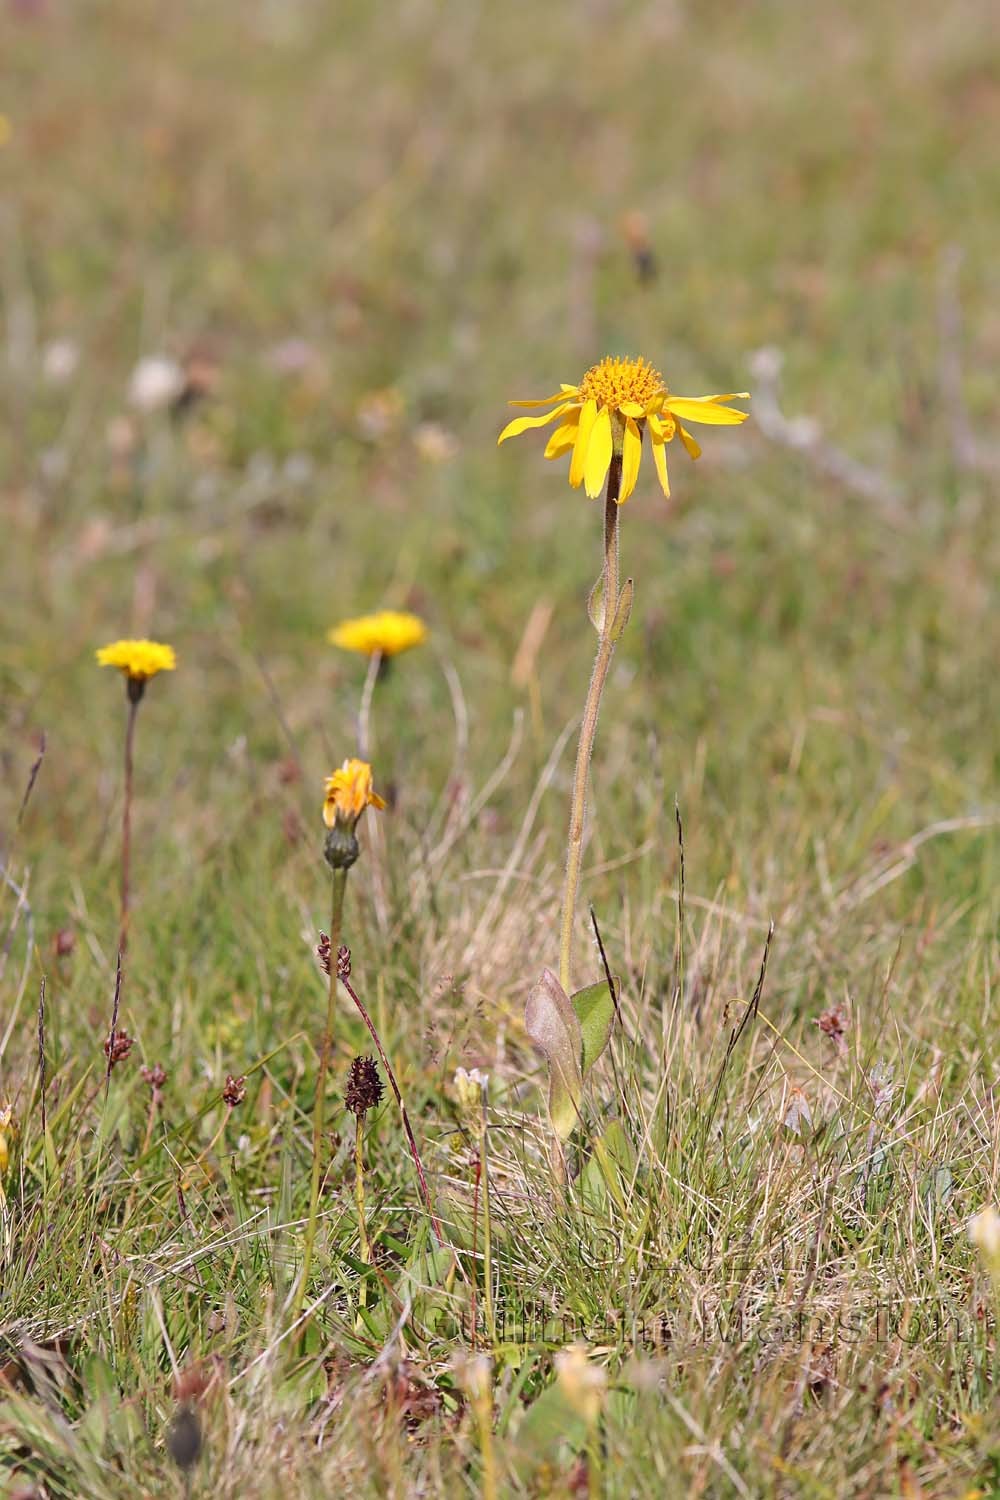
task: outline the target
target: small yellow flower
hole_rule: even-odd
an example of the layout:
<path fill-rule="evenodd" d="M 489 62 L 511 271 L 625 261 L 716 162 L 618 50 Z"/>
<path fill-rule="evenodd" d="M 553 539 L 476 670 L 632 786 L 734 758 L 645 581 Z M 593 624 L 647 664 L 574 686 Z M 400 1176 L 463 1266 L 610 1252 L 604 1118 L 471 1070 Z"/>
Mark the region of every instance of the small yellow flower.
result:
<path fill-rule="evenodd" d="M 14 1145 L 19 1132 L 12 1105 L 6 1104 L 0 1111 L 0 1184 L 7 1174 Z"/>
<path fill-rule="evenodd" d="M 369 656 L 379 653 L 384 656 L 394 656 L 421 644 L 426 640 L 428 632 L 424 621 L 412 613 L 384 610 L 343 621 L 328 632 L 328 640 L 340 648 Z"/>
<path fill-rule="evenodd" d="M 558 1386 L 573 1410 L 591 1426 L 596 1422 L 606 1395 L 608 1380 L 606 1369 L 591 1362 L 587 1347 L 580 1343 L 573 1343 L 558 1352 L 554 1361 Z"/>
<path fill-rule="evenodd" d="M 175 670 L 176 664 L 175 652 L 171 646 L 148 640 L 119 640 L 97 650 L 96 657 L 98 663 L 119 668 L 130 681 L 143 683 L 161 671 Z"/>
<path fill-rule="evenodd" d="M 979 1250 L 985 1262 L 994 1271 L 1000 1269 L 1000 1216 L 992 1206 L 987 1206 L 970 1219 L 967 1227 L 970 1240 Z"/>
<path fill-rule="evenodd" d="M 678 434 L 692 459 L 698 459 L 702 449 L 681 423 L 687 421 L 712 425 L 738 425 L 749 415 L 724 404 L 734 399 L 750 399 L 747 392 L 683 398 L 670 393 L 660 373 L 643 359 L 607 357 L 588 370 L 578 386 L 562 384 L 559 392 L 542 400 L 509 402 L 512 406 L 553 408 L 543 416 L 514 418 L 500 433 L 498 444 L 527 430 L 559 421 L 545 448 L 545 457 L 552 459 L 572 450 L 568 481 L 576 489 L 582 482 L 589 497 L 596 498 L 602 493 L 614 454 L 621 456 L 621 477 L 617 501 L 624 504 L 634 489 L 638 475 L 644 430 L 649 429 L 655 467 L 664 495 L 670 497 L 666 460 L 666 445 Z"/>
<path fill-rule="evenodd" d="M 374 792 L 372 785 L 372 767 L 367 763 L 357 759 L 346 759 L 341 767 L 325 780 L 324 823 L 329 827 L 348 825 L 352 829 L 368 805 L 383 810 L 386 805 L 384 799 Z"/>

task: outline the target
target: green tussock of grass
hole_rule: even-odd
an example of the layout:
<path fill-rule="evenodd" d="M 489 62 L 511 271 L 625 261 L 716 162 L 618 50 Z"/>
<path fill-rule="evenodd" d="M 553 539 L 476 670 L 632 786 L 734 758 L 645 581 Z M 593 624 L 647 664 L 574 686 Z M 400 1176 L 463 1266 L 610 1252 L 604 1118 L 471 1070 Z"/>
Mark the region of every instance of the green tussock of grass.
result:
<path fill-rule="evenodd" d="M 489 1495 L 536 1496 L 952 1496 L 1000 1493 L 995 1287 L 966 1227 L 997 1196 L 998 748 L 996 269 L 1000 87 L 986 1 L 838 6 L 594 3 L 574 7 L 248 3 L 195 7 L 9 5 L 0 128 L 0 860 L 0 1109 L 11 1107 L 0 1211 L 0 1493 L 44 1496 Z M 648 455 L 622 519 L 622 576 L 635 576 L 635 607 L 613 663 L 596 740 L 574 982 L 601 978 L 589 904 L 621 988 L 621 1022 L 588 1081 L 564 1193 L 551 1182 L 543 1064 L 524 1033 L 524 1002 L 543 965 L 555 966 L 574 733 L 595 645 L 585 603 L 600 566 L 600 511 L 542 459 L 538 433 L 496 449 L 508 398 L 546 394 L 608 352 L 645 354 L 680 392 L 752 388 L 752 421 L 708 434 L 697 466 L 671 445 L 672 503 L 660 497 Z M 358 1229 L 347 1068 L 374 1044 L 343 990 L 334 1025 L 317 1236 L 302 1318 L 293 1320 L 309 1204 L 313 1110 L 328 986 L 313 950 L 330 914 L 321 811 L 323 777 L 354 750 L 365 663 L 325 644 L 330 624 L 383 604 L 421 613 L 431 636 L 375 684 L 371 758 L 387 812 L 366 814 L 343 919 L 353 977 L 399 1080 L 443 1233 L 437 1244 L 391 1093 L 366 1118 L 367 1263 Z M 118 1020 L 134 1044 L 105 1080 L 115 975 L 125 703 L 118 678 L 93 664 L 97 645 L 133 633 L 172 642 L 180 667 L 151 682 L 138 714 L 130 934 Z M 496 1329 L 484 1441 L 465 1357 L 487 1348 L 482 1179 L 453 1081 L 457 1066 L 488 1072 L 491 1251 Z M 129 379 L 144 355 L 176 358 L 202 393 L 171 414 L 130 405 Z M 576 1339 L 607 1378 L 596 1434 L 555 1359 Z M 763 347 L 780 352 L 780 411 L 820 425 L 826 447 L 779 440 Z M 643 214 L 658 274 L 639 276 L 622 221 Z M 195 1411 L 203 1452 L 185 1478 L 177 1411 Z M 37 1003 L 44 976 L 44 1132 Z M 246 1079 L 242 1103 L 223 1102 L 227 1074 Z M 60 377 L 58 341 L 70 340 L 78 366 Z"/>

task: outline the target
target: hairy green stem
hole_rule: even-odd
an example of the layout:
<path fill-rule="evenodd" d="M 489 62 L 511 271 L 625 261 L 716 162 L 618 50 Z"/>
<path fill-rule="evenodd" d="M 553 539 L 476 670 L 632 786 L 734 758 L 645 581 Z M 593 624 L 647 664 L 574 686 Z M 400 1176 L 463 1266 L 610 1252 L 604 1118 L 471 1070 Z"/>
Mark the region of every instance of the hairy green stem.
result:
<path fill-rule="evenodd" d="M 605 500 L 603 573 L 602 577 L 603 613 L 598 647 L 584 709 L 577 754 L 568 836 L 565 881 L 560 936 L 560 981 L 566 993 L 570 993 L 574 917 L 580 877 L 586 810 L 588 776 L 602 697 L 615 645 L 613 629 L 619 596 L 619 560 L 618 497 L 621 478 L 621 455 L 615 453 L 609 471 Z"/>

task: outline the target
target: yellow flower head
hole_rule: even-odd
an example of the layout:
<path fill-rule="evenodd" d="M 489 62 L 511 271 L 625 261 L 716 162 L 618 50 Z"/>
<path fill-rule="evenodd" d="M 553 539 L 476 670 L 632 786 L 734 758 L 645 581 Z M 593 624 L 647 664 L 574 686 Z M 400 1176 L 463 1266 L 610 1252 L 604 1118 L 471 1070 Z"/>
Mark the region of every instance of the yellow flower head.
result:
<path fill-rule="evenodd" d="M 702 449 L 681 423 L 687 421 L 712 425 L 737 425 L 749 414 L 723 404 L 734 399 L 750 399 L 747 392 L 694 397 L 672 396 L 659 372 L 643 359 L 607 357 L 587 371 L 578 386 L 562 384 L 560 391 L 543 400 L 510 402 L 515 407 L 551 407 L 544 416 L 515 418 L 500 433 L 498 444 L 527 430 L 559 421 L 545 448 L 545 457 L 551 459 L 572 451 L 568 480 L 574 488 L 583 483 L 589 497 L 598 497 L 603 490 L 614 456 L 621 459 L 621 471 L 617 501 L 624 504 L 634 489 L 639 468 L 644 430 L 648 427 L 657 474 L 664 494 L 669 497 L 665 446 L 678 434 L 692 459 L 699 458 Z"/>
<path fill-rule="evenodd" d="M 349 825 L 352 829 L 366 808 L 371 805 L 381 810 L 386 806 L 384 799 L 374 792 L 372 785 L 372 769 L 369 763 L 356 759 L 346 759 L 341 767 L 325 780 L 324 823 L 329 827 Z"/>
<path fill-rule="evenodd" d="M 413 613 L 383 610 L 365 616 L 344 620 L 328 632 L 328 640 L 340 648 L 370 656 L 376 653 L 386 656 L 394 656 L 425 642 L 428 632 L 425 622 Z"/>
<path fill-rule="evenodd" d="M 96 655 L 97 663 L 119 668 L 130 681 L 143 683 L 161 671 L 175 670 L 176 664 L 175 652 L 171 646 L 143 639 L 139 640 L 119 640 L 97 650 Z"/>

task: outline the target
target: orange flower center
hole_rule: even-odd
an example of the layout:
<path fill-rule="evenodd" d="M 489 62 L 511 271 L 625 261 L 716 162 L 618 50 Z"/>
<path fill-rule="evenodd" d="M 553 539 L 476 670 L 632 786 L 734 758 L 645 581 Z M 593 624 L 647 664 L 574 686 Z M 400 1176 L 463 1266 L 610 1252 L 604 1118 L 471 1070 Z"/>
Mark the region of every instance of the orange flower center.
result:
<path fill-rule="evenodd" d="M 580 397 L 585 401 L 594 400 L 601 406 L 616 409 L 625 402 L 635 402 L 643 406 L 665 391 L 663 376 L 642 357 L 635 359 L 607 357 L 587 371 L 579 386 Z"/>

